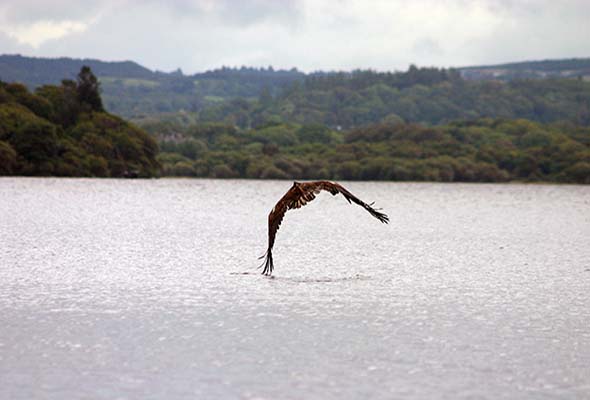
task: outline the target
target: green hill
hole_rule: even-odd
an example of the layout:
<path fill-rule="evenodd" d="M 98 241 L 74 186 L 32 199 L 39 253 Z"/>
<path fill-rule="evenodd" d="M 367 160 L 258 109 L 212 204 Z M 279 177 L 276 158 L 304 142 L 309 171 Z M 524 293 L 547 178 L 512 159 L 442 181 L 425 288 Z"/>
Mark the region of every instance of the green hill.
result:
<path fill-rule="evenodd" d="M 82 68 L 77 82 L 65 80 L 60 86 L 44 85 L 32 93 L 22 84 L 0 82 L 0 175 L 131 177 L 149 177 L 159 174 L 159 165 L 155 158 L 158 152 L 157 143 L 144 131 L 103 110 L 96 79 L 90 70 Z"/>
<path fill-rule="evenodd" d="M 274 95 L 294 82 L 302 80 L 306 75 L 296 70 L 276 70 L 269 68 L 223 68 L 192 75 L 185 75 L 179 70 L 170 73 L 154 72 L 132 61 L 111 62 L 89 59 L 60 58 L 56 59 L 24 57 L 19 55 L 0 55 L 0 80 L 7 82 L 19 82 L 32 89 L 45 84 L 59 84 L 62 79 L 73 79 L 83 65 L 89 66 L 102 83 L 102 94 L 106 107 L 110 112 L 127 117 L 139 118 L 148 115 L 185 111 L 195 112 L 222 101 L 238 97 L 249 99 L 258 97 L 265 90 Z"/>
<path fill-rule="evenodd" d="M 453 69 L 422 68 L 410 67 L 406 72 L 378 72 L 367 70 L 347 72 L 317 72 L 306 74 L 296 70 L 275 70 L 271 68 L 223 68 L 187 76 L 179 70 L 172 73 L 154 72 L 133 62 L 109 62 L 63 58 L 49 59 L 5 55 L 0 57 L 0 79 L 9 82 L 20 82 L 32 89 L 43 84 L 58 84 L 64 78 L 72 79 L 83 64 L 89 65 L 101 81 L 104 104 L 108 111 L 139 122 L 169 117 L 190 122 L 220 122 L 237 125 L 243 128 L 253 127 L 270 120 L 298 123 L 319 123 L 344 129 L 391 120 L 437 124 L 465 118 L 525 118 L 541 122 L 568 121 L 584 125 L 590 124 L 588 77 L 590 69 L 590 59 L 551 60 Z"/>
<path fill-rule="evenodd" d="M 59 84 L 62 79 L 75 79 L 82 66 L 89 66 L 98 77 L 149 79 L 153 79 L 155 75 L 152 71 L 132 61 L 114 62 L 108 62 L 92 59 L 74 59 L 65 57 L 56 59 L 44 58 L 25 57 L 18 55 L 0 55 L 0 80 L 7 82 L 19 82 L 33 88 L 46 84 Z"/>
<path fill-rule="evenodd" d="M 406 72 L 363 71 L 303 74 L 297 71 L 275 71 L 271 69 L 225 68 L 188 77 L 179 72 L 171 74 L 156 73 L 123 63 L 120 70 L 100 78 L 105 95 L 99 96 L 99 82 L 89 70 L 81 69 L 76 81 L 64 80 L 58 85 L 42 85 L 31 91 L 20 83 L 0 83 L 0 175 L 112 176 L 155 176 L 161 172 L 165 175 L 228 178 L 272 178 L 457 181 L 468 182 L 538 181 L 590 183 L 590 83 L 578 78 L 527 79 L 476 81 L 464 79 L 460 70 L 410 67 Z M 134 116 L 141 129 L 105 111 L 114 107 Z M 160 141 L 161 154 L 154 138 Z"/>
<path fill-rule="evenodd" d="M 574 79 L 519 80 L 507 81 L 468 81 L 461 78 L 458 71 L 432 68 L 417 68 L 412 66 L 406 73 L 384 73 L 369 71 L 312 76 L 307 77 L 302 83 L 296 83 L 276 96 L 263 98 L 251 102 L 240 101 L 226 102 L 205 108 L 198 113 L 197 120 L 204 122 L 223 122 L 244 128 L 255 127 L 268 121 L 278 121 L 305 124 L 322 124 L 337 129 L 349 129 L 366 125 L 396 121 L 434 125 L 443 124 L 458 119 L 497 118 L 524 118 L 544 123 L 562 121 L 567 121 L 585 126 L 590 124 L 590 82 Z"/>

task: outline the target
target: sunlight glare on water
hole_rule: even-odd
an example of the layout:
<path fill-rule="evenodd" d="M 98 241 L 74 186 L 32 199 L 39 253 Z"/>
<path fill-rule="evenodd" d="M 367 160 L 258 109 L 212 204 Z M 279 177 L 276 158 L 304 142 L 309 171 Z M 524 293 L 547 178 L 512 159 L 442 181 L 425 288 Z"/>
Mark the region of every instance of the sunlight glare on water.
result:
<path fill-rule="evenodd" d="M 590 398 L 590 187 L 545 185 L 485 185 L 349 182 L 344 185 L 362 200 L 374 203 L 390 216 L 391 224 L 382 225 L 361 208 L 325 193 L 303 208 L 286 214 L 275 243 L 275 277 L 260 277 L 257 258 L 266 250 L 268 212 L 291 185 L 288 181 L 192 180 L 113 180 L 1 178 L 0 189 L 0 399 L 128 398 L 207 399 L 435 399 Z"/>

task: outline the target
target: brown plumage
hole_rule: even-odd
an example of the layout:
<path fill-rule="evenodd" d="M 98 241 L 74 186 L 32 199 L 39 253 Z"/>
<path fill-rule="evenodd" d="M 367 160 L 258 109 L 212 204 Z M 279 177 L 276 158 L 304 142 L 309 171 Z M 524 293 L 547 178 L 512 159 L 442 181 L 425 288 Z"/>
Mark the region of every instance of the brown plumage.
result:
<path fill-rule="evenodd" d="M 354 203 L 359 205 L 366 209 L 369 213 L 383 223 L 389 223 L 388 216 L 371 207 L 373 203 L 367 204 L 360 200 L 338 183 L 326 181 L 303 182 L 305 183 L 294 182 L 293 185 L 287 192 L 278 202 L 269 214 L 268 221 L 268 247 L 267 251 L 261 258 L 267 257 L 260 267 L 264 267 L 262 274 L 267 275 L 271 275 L 274 268 L 272 253 L 272 249 L 275 241 L 276 234 L 286 212 L 291 209 L 296 209 L 301 207 L 312 201 L 321 190 L 325 190 L 334 195 L 341 193 L 349 203 Z"/>

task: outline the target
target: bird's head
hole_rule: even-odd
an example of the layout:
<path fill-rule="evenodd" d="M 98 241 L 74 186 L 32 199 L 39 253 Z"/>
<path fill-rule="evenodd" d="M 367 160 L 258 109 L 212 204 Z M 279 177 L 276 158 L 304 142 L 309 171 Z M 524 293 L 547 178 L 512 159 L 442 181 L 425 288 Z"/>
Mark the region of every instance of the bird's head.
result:
<path fill-rule="evenodd" d="M 300 184 L 300 182 L 294 181 L 293 183 L 293 187 L 299 186 Z"/>

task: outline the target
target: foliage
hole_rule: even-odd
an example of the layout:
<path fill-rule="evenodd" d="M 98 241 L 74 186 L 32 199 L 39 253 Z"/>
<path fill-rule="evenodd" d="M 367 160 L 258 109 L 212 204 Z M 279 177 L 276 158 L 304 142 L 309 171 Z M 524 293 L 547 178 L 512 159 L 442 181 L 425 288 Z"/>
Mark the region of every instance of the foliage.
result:
<path fill-rule="evenodd" d="M 16 157 L 17 153 L 8 142 L 0 141 L 0 175 L 9 175 L 13 173 L 16 163 Z"/>
<path fill-rule="evenodd" d="M 379 123 L 407 123 L 444 124 L 456 119 L 497 118 L 524 118 L 545 123 L 563 121 L 586 126 L 590 125 L 590 59 L 556 60 L 454 69 L 420 68 L 412 66 L 405 72 L 379 72 L 368 70 L 358 70 L 350 72 L 315 72 L 306 74 L 296 70 L 276 70 L 272 68 L 226 67 L 186 76 L 180 70 L 170 73 L 154 72 L 132 62 L 112 63 L 95 60 L 53 59 L 38 59 L 19 56 L 0 56 L 0 79 L 22 82 L 32 88 L 46 84 L 54 84 L 64 78 L 72 80 L 83 65 L 89 65 L 100 79 L 105 109 L 138 122 L 163 118 L 175 118 L 186 125 L 215 122 L 238 126 L 243 129 L 257 128 L 271 121 L 309 125 L 318 124 L 337 129 L 349 129 Z"/>
<path fill-rule="evenodd" d="M 80 71 L 77 78 L 77 99 L 80 104 L 88 106 L 93 111 L 104 112 L 104 110 L 100 96 L 100 85 L 96 77 L 88 66 L 83 66 Z"/>
<path fill-rule="evenodd" d="M 179 71 L 167 73 L 152 72 L 134 64 L 104 65 L 105 78 L 100 81 L 105 93 L 105 108 L 133 116 L 152 136 L 103 110 L 98 81 L 91 71 L 83 69 L 76 80 L 65 79 L 58 85 L 43 85 L 32 94 L 22 83 L 0 83 L 0 165 L 1 174 L 100 176 L 154 176 L 162 163 L 164 175 L 230 178 L 267 178 L 460 181 L 467 182 L 538 181 L 590 183 L 590 83 L 582 79 L 522 79 L 470 81 L 461 77 L 465 70 L 410 67 L 406 72 L 354 71 L 304 74 L 296 70 L 280 71 L 270 68 L 225 68 L 188 76 Z M 544 73 L 566 73 L 558 68 L 586 69 L 588 60 L 564 60 L 561 66 L 551 62 L 504 66 L 517 75 L 531 68 Z M 40 61 L 16 56 L 16 61 L 37 71 Z M 54 74 L 56 65 L 71 65 L 71 59 L 46 64 Z M 0 73 L 11 69 L 4 56 L 0 58 Z M 164 153 L 159 153 L 154 137 L 158 140 Z"/>
<path fill-rule="evenodd" d="M 300 124 L 320 124 L 336 129 L 350 129 L 382 122 L 392 124 L 403 122 L 420 123 L 431 125 L 444 124 L 457 119 L 498 118 L 524 118 L 544 123 L 566 121 L 585 126 L 590 125 L 590 82 L 576 79 L 515 80 L 507 82 L 495 81 L 464 81 L 456 71 L 411 67 L 406 73 L 382 73 L 367 71 L 308 76 L 302 83 L 293 85 L 265 104 L 259 101 L 235 104 L 222 103 L 203 108 L 198 115 L 200 121 L 223 121 L 245 128 L 256 126 L 252 121 L 273 119 Z"/>
<path fill-rule="evenodd" d="M 332 130 L 322 125 L 273 124 L 255 129 L 241 130 L 231 126 L 217 124 L 183 127 L 148 126 L 151 133 L 163 138 L 162 147 L 169 151 L 159 156 L 165 175 L 229 178 L 237 177 L 267 179 L 322 179 L 475 182 L 544 181 L 579 183 L 590 183 L 590 129 L 564 124 L 542 124 L 526 120 L 480 119 L 469 121 L 458 121 L 436 127 L 396 122 L 372 125 L 344 132 Z M 168 137 L 164 132 L 173 132 Z"/>
<path fill-rule="evenodd" d="M 97 81 L 89 68 L 82 68 L 78 83 L 65 79 L 60 86 L 45 85 L 32 94 L 23 85 L 0 82 L 0 175 L 36 175 L 121 177 L 128 176 L 152 177 L 159 173 L 159 165 L 156 159 L 158 148 L 156 141 L 144 131 L 117 117 L 103 111 Z"/>

